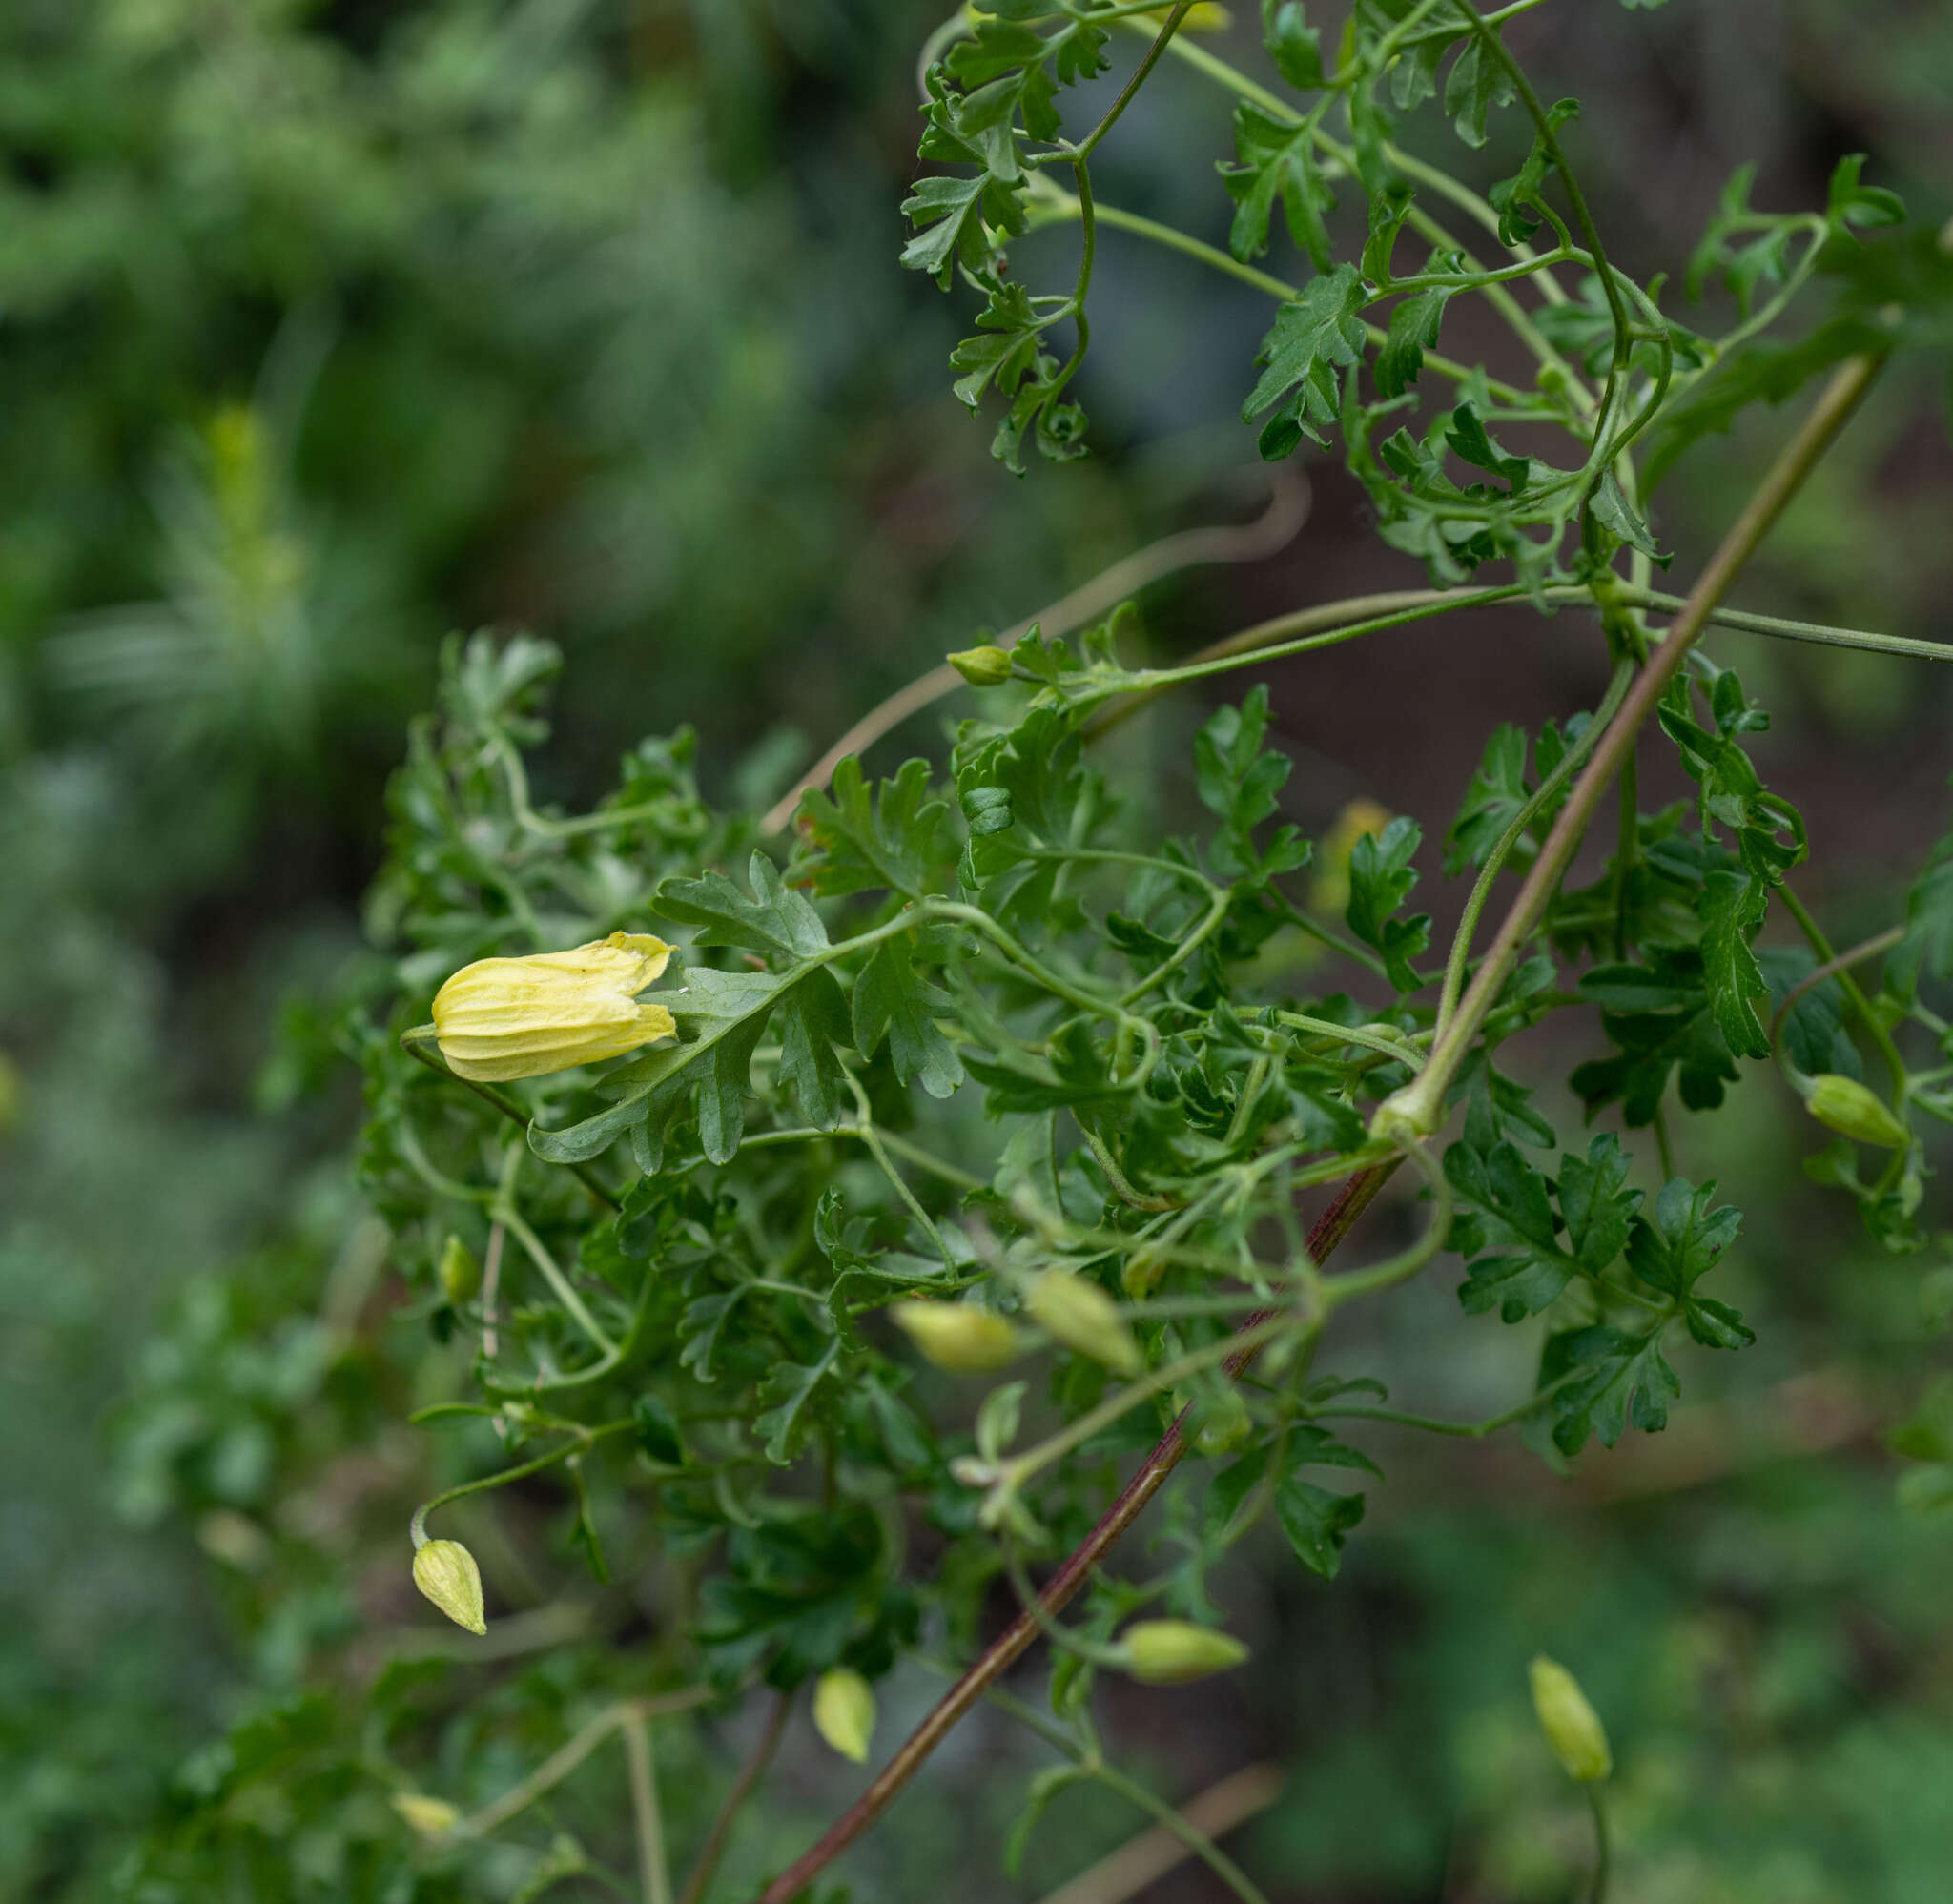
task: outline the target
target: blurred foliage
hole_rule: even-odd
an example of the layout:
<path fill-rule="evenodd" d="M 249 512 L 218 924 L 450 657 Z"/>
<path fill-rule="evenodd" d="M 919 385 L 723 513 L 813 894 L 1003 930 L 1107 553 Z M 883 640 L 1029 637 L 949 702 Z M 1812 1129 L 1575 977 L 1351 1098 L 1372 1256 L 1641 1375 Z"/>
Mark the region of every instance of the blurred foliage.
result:
<path fill-rule="evenodd" d="M 638 732 L 697 718 L 711 768 L 783 726 L 742 793 L 764 794 L 883 688 L 1120 555 L 1214 467 L 1204 449 L 992 481 L 981 431 L 939 398 L 953 320 L 890 261 L 914 131 L 913 56 L 935 13 L 895 0 L 486 1 L 14 0 L 0 30 L 0 1432 L 14 1454 L 0 1517 L 0 1894 L 93 1900 L 148 1842 L 147 1897 L 390 1898 L 411 1830 L 387 1801 L 411 1759 L 472 1803 L 504 1791 L 600 1709 L 643 1613 L 614 1587 L 462 1679 L 403 1581 L 403 1510 L 468 1463 L 400 1429 L 440 1304 L 358 1211 L 342 1158 L 354 1096 L 335 1025 L 387 979 L 358 952 L 351 902 L 378 853 L 381 783 L 448 625 L 530 620 L 576 654 L 551 783 L 579 790 Z M 1584 1855 L 1583 1823 L 1532 1736 L 1522 1665 L 1548 1627 L 1615 1727 L 1631 1897 L 1922 1904 L 1943 1894 L 1952 1780 L 1944 1522 L 1897 1517 L 1875 1441 L 1945 1361 L 1943 1280 L 1888 1265 L 1782 1173 L 1786 1114 L 1748 1095 L 1741 1137 L 1676 1136 L 1752 1210 L 1741 1303 L 1765 1335 L 1759 1382 L 1819 1359 L 1843 1374 L 1857 1429 L 1572 1510 L 1535 1505 L 1493 1464 L 1466 1475 L 1498 1521 L 1407 1501 L 1331 1593 L 1244 1566 L 1228 1593 L 1264 1606 L 1256 1697 L 1187 1725 L 1140 1706 L 1136 1734 L 1169 1790 L 1235 1769 L 1247 1742 L 1295 1768 L 1257 1843 L 1313 1897 L 1555 1898 Z M 1642 81 L 1596 108 L 1625 155 L 1609 195 L 1690 242 L 1727 170 L 1786 112 L 1771 203 L 1804 203 L 1840 152 L 1868 146 L 1920 211 L 1943 216 L 1953 41 L 1930 12 L 1797 3 L 1707 10 L 1676 0 L 1648 29 L 1711 104 Z M 1874 405 L 1870 447 L 1826 470 L 1758 572 L 1761 606 L 1944 636 L 1944 472 L 1919 444 L 1944 391 L 1911 383 Z M 1038 1756 L 1001 1729 L 977 1729 L 971 1794 L 917 1793 L 858 1865 L 864 1894 L 997 1896 L 996 1847 Z M 1203 286 L 1100 343 L 1094 413 L 1113 444 L 1170 429 L 1217 370 L 1184 351 Z M 1772 655 L 1745 677 L 1827 730 L 1885 737 L 1935 704 L 1897 664 Z M 728 1894 L 794 1852 L 855 1788 L 808 1750 L 727 1872 Z M 718 1724 L 660 1728 L 660 1773 L 686 1850 L 750 1738 Z M 1470 1413 L 1498 1383 L 1443 1289 L 1421 1338 L 1386 1343 L 1439 1403 Z M 606 1751 L 559 1795 L 548 1824 L 625 1856 L 623 1776 Z M 506 1601 L 541 1605 L 524 1550 L 569 1535 L 545 1493 L 515 1540 L 460 1517 Z M 1714 522 L 1761 452 L 1742 431 L 1673 478 L 1675 517 Z M 1121 1841 L 1130 1820 L 1089 1792 L 1065 1795 L 1042 1828 L 1058 1873 Z M 1953 1467 L 1946 1410 L 1930 1396 L 1898 1440 L 1921 1505 Z M 1129 165 L 1136 203 L 1174 210 L 1170 141 Z M 1643 25 L 1598 8 L 1569 31 L 1571 67 Z M 1884 900 L 1897 853 L 1857 867 L 1847 902 Z M 1223 236 L 1231 208 L 1207 179 L 1186 219 Z M 937 1690 L 921 1680 L 882 1691 L 892 1727 Z M 1792 92 L 1744 36 L 1774 31 Z M 1259 320 L 1215 299 L 1216 323 L 1252 339 Z M 472 1896 L 435 1865 L 413 1895 Z M 521 1890 L 528 1859 L 493 1870 L 494 1895 Z M 1697 145 L 1671 165 L 1672 112 Z"/>

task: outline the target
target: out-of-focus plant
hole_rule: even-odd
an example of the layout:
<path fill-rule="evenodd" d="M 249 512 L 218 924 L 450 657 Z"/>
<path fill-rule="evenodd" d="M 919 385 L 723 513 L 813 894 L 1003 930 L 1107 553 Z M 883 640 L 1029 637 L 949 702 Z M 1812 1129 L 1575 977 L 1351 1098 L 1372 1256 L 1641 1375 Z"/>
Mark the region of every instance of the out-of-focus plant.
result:
<path fill-rule="evenodd" d="M 1337 438 L 1390 547 L 1421 559 L 1432 586 L 1293 610 L 1177 665 L 1135 665 L 1118 615 L 1076 648 L 1040 633 L 959 653 L 955 676 L 987 694 L 942 771 L 918 759 L 874 786 L 852 756 L 802 794 L 791 840 L 701 795 L 690 734 L 641 743 L 597 806 L 565 815 L 529 787 L 555 650 L 524 638 L 451 645 L 436 713 L 414 727 L 372 917 L 401 956 L 389 1023 L 348 1020 L 371 1102 L 361 1173 L 427 1333 L 413 1423 L 452 1441 L 454 1473 L 411 1516 L 414 1582 L 461 1627 L 499 1645 L 498 1580 L 524 1570 L 500 1515 L 543 1511 L 600 1585 L 629 1581 L 646 1646 L 565 1648 L 483 1695 L 406 1667 L 255 1715 L 185 1772 L 182 1812 L 128 1869 L 132 1895 L 249 1895 L 292 1863 L 341 1897 L 535 1895 L 578 1879 L 668 1898 L 669 1764 L 687 1765 L 689 1709 L 755 1707 L 750 1756 L 689 1847 L 689 1904 L 706 1897 L 802 1687 L 837 1750 L 889 1755 L 825 1834 L 756 1887 L 764 1904 L 804 1897 L 985 1698 L 1056 1750 L 1009 1844 L 1014 1871 L 1059 1794 L 1093 1785 L 1151 1814 L 1240 1898 L 1264 1896 L 1249 1871 L 1119 1766 L 1100 1725 L 1104 1676 L 1172 1685 L 1240 1663 L 1213 1582 L 1229 1549 L 1268 1522 L 1309 1574 L 1336 1577 L 1366 1505 L 1334 1472 L 1380 1474 L 1371 1436 L 1520 1437 L 1550 1464 L 1665 1427 L 1691 1353 L 1746 1350 L 1757 1334 L 1722 1290 L 1742 1218 L 1673 1160 L 1668 1107 L 1718 1111 L 1744 1065 L 1776 1060 L 1836 1145 L 1816 1165 L 1894 1255 L 1922 1247 L 1923 1119 L 1953 1116 L 1933 985 L 1953 976 L 1944 850 L 1886 932 L 1840 952 L 1790 886 L 1809 849 L 1799 810 L 1763 784 L 1748 746 L 1769 718 L 1700 644 L 1714 624 L 1943 663 L 1932 644 L 1742 612 L 1725 598 L 1893 352 L 1947 342 L 1953 260 L 1847 158 L 1820 213 L 1759 214 L 1734 186 L 1692 263 L 1740 306 L 1723 336 L 1697 335 L 1610 259 L 1578 181 L 1573 101 L 1544 105 L 1501 32 L 1532 0 L 1487 15 L 1463 0 L 1360 0 L 1333 51 L 1292 0 L 1263 9 L 1277 91 L 1186 36 L 1203 9 L 1011 3 L 950 19 L 928 44 L 923 158 L 906 262 L 985 299 L 953 363 L 966 403 L 1000 389 L 999 461 L 1076 458 L 1097 248 L 1123 230 L 1263 287 L 1278 306 L 1244 407 L 1270 461 Z M 1270 747 L 1264 686 L 1212 714 L 1192 745 L 1203 828 L 1162 837 L 1094 749 L 1129 713 L 1164 693 L 1464 607 L 1526 601 L 1594 632 L 1609 673 L 1596 706 L 1534 733 L 1500 727 L 1444 836 L 1446 869 L 1472 885 L 1444 959 L 1412 896 L 1418 820 L 1351 827 L 1335 918 L 1298 895 L 1311 844 L 1275 817 L 1289 762 Z M 1100 201 L 1093 161 L 1163 60 L 1182 60 L 1237 98 L 1229 253 Z M 1484 1420 L 1445 1420 L 1391 1405 L 1360 1328 L 1448 1252 L 1463 1260 L 1462 1307 L 1540 1331 L 1532 1379 Z M 1704 433 L 1823 382 L 1713 557 L 1681 595 L 1658 589 L 1654 481 Z M 1506 1045 L 1548 1021 L 1583 1028 L 1570 1095 L 1651 1138 L 1656 1180 L 1614 1131 L 1566 1142 Z M 1469 150 L 1510 110 L 1531 138 L 1518 171 L 1479 189 L 1394 143 L 1399 121 L 1437 97 Z M 1535 1681 L 1549 1742 L 1593 1795 L 1606 1893 L 1611 1748 L 1571 1677 L 1555 1667 Z M 949 1658 L 950 1689 L 890 1752 L 870 1688 L 900 1660 Z M 1451 305 L 1483 298 L 1533 364 L 1527 383 L 1439 352 Z M 1005 248 L 1036 223 L 1079 226 L 1079 265 L 1067 289 L 1029 291 Z M 1138 61 L 1092 128 L 1064 136 L 1064 90 L 1103 71 L 1125 33 Z M 1393 1197 L 1409 1234 L 1355 1268 L 1328 1265 L 1371 1204 Z M 1113 1570 L 1124 1535 L 1157 1498 L 1174 1558 L 1152 1575 Z M 1672 747 L 1697 797 L 1642 811 L 1641 742 Z M 1953 1459 L 1937 1401 L 1903 1442 L 1932 1464 L 1906 1490 L 1930 1505 Z M 1036 1642 L 1053 1648 L 1048 1710 L 1023 1706 L 997 1683 Z M 1787 345 L 1765 337 L 1821 270 L 1833 312 Z M 1277 210 L 1313 273 L 1296 285 L 1261 269 Z M 610 1789 L 574 1829 L 556 1806 L 593 1758 Z M 1574 856 L 1617 794 L 1612 851 L 1583 884 Z M 1339 190 L 1367 214 L 1348 256 L 1326 220 Z M 1775 910 L 1805 943 L 1765 954 L 1753 943 Z M 981 1619 L 997 1581 L 1022 1604 L 1000 1635 Z M 572 1061 L 641 1034 L 641 1048 L 600 1074 Z M 629 959 L 649 990 L 635 1008 L 612 995 Z M 253 1538 L 217 1519 L 209 1538 L 241 1559 Z"/>

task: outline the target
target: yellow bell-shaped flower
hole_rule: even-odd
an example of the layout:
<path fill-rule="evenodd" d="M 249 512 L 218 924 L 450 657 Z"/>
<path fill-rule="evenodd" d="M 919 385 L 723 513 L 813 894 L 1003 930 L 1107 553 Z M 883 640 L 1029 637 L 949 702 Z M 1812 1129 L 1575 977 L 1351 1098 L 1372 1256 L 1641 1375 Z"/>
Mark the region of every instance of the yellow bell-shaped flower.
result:
<path fill-rule="evenodd" d="M 561 952 L 483 959 L 464 967 L 447 979 L 433 1001 L 433 1021 L 442 1055 L 460 1077 L 488 1083 L 535 1076 L 617 1056 L 659 1038 L 675 1035 L 675 1021 L 663 1004 L 635 997 L 665 971 L 672 949 L 654 936 L 618 932 L 597 942 Z"/>

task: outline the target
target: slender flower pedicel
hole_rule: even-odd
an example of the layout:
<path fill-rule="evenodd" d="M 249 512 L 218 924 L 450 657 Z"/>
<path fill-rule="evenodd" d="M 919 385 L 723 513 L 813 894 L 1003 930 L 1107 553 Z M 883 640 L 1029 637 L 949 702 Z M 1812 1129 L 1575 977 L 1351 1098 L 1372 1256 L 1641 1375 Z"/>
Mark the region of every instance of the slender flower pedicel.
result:
<path fill-rule="evenodd" d="M 476 961 L 451 975 L 436 995 L 431 1013 L 442 1058 L 459 1076 L 481 1082 L 504 1081 L 544 1075 L 619 1056 L 645 1044 L 675 1034 L 675 1024 L 666 1005 L 635 996 L 665 971 L 672 948 L 652 935 L 619 932 L 566 952 Z"/>

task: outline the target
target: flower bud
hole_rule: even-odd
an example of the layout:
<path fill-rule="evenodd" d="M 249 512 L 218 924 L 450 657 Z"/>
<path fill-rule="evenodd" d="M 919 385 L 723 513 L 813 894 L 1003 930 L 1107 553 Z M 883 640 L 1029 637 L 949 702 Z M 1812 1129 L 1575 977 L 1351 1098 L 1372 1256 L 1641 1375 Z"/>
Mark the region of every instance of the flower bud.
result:
<path fill-rule="evenodd" d="M 658 1038 L 675 1035 L 675 1024 L 666 1005 L 634 996 L 663 973 L 672 949 L 652 935 L 621 932 L 566 952 L 475 961 L 450 976 L 434 998 L 433 1019 L 442 1054 L 455 1075 L 474 1081 L 503 1081 L 538 1075 L 615 1057 Z"/>
<path fill-rule="evenodd" d="M 1006 650 L 995 645 L 982 645 L 967 650 L 951 653 L 947 659 L 969 685 L 979 687 L 1002 685 L 1011 679 L 1013 671 L 1012 658 Z"/>
<path fill-rule="evenodd" d="M 1126 1628 L 1118 1642 L 1127 1656 L 1125 1670 L 1141 1683 L 1156 1685 L 1180 1684 L 1197 1680 L 1240 1665 L 1249 1657 L 1247 1647 L 1231 1636 L 1186 1621 L 1164 1619 L 1139 1622 Z"/>
<path fill-rule="evenodd" d="M 1034 1320 L 1061 1343 L 1092 1358 L 1123 1376 L 1134 1377 L 1143 1372 L 1144 1360 L 1131 1331 L 1109 1296 L 1096 1283 L 1069 1270 L 1052 1267 L 1036 1276 L 1025 1294 L 1025 1307 Z"/>
<path fill-rule="evenodd" d="M 438 1838 L 449 1832 L 460 1820 L 461 1813 L 454 1805 L 430 1795 L 415 1792 L 400 1792 L 392 1795 L 391 1804 L 399 1815 L 421 1837 Z"/>
<path fill-rule="evenodd" d="M 480 1289 L 482 1267 L 473 1253 L 457 1234 L 449 1233 L 444 1240 L 438 1266 L 438 1279 L 443 1294 L 449 1303 L 458 1306 L 469 1300 Z"/>
<path fill-rule="evenodd" d="M 1531 1687 L 1537 1719 L 1548 1743 L 1569 1775 L 1580 1783 L 1593 1783 L 1606 1779 L 1613 1769 L 1610 1748 L 1602 1723 L 1572 1674 L 1563 1667 L 1543 1654 L 1535 1656 L 1530 1666 Z"/>
<path fill-rule="evenodd" d="M 1812 1078 L 1805 1098 L 1806 1108 L 1819 1122 L 1855 1141 L 1885 1148 L 1902 1149 L 1912 1141 L 1908 1129 L 1877 1095 L 1863 1084 L 1840 1074 L 1821 1074 Z"/>
<path fill-rule="evenodd" d="M 816 1686 L 812 1706 L 813 1720 L 820 1736 L 834 1751 L 859 1765 L 867 1760 L 876 1717 L 876 1702 L 870 1685 L 857 1671 L 838 1667 L 822 1674 Z"/>
<path fill-rule="evenodd" d="M 892 1305 L 890 1314 L 928 1361 L 946 1371 L 961 1373 L 990 1372 L 1007 1365 L 1018 1353 L 1018 1333 L 1006 1319 L 969 1302 L 937 1302 L 909 1299 Z"/>
<path fill-rule="evenodd" d="M 472 1554 L 460 1543 L 450 1540 L 428 1540 L 414 1553 L 412 1575 L 419 1590 L 456 1624 L 480 1636 L 486 1633 L 483 1593 L 479 1569 Z"/>

